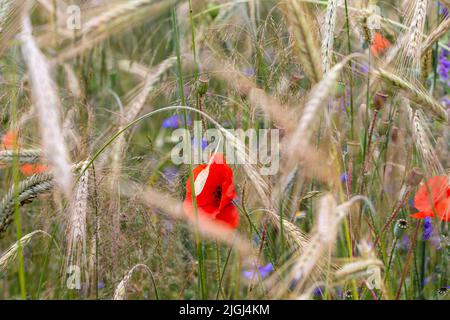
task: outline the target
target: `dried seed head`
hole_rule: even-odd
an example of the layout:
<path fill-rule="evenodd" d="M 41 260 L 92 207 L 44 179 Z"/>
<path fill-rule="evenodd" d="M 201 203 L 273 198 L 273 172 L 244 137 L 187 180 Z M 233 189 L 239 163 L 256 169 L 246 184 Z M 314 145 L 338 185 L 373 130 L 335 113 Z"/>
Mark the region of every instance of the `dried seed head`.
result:
<path fill-rule="evenodd" d="M 198 80 L 197 87 L 197 93 L 201 96 L 205 95 L 207 92 L 209 87 L 209 83 L 210 79 L 205 75 L 201 75 Z"/>
<path fill-rule="evenodd" d="M 446 287 L 442 287 L 438 289 L 438 294 L 439 296 L 443 296 L 447 294 L 448 290 L 448 288 Z"/>
<path fill-rule="evenodd" d="M 398 219 L 394 227 L 394 235 L 396 239 L 399 239 L 401 237 L 402 237 L 408 226 L 408 222 L 404 219 Z"/>
<path fill-rule="evenodd" d="M 384 106 L 386 102 L 388 97 L 389 96 L 382 92 L 376 92 L 376 93 L 373 99 L 374 106 L 376 110 L 381 110 Z"/>
<path fill-rule="evenodd" d="M 344 295 L 345 300 L 352 300 L 353 298 L 353 296 L 351 290 L 347 290 L 345 293 L 345 297 Z"/>
<path fill-rule="evenodd" d="M 400 129 L 398 127 L 394 126 L 393 128 L 392 126 L 391 133 L 391 138 L 393 142 L 397 144 L 399 141 L 399 133 Z"/>
<path fill-rule="evenodd" d="M 408 180 L 407 182 L 409 186 L 414 187 L 419 185 L 423 178 L 423 173 L 419 168 L 415 167 L 416 168 L 413 168 L 408 178 Z"/>

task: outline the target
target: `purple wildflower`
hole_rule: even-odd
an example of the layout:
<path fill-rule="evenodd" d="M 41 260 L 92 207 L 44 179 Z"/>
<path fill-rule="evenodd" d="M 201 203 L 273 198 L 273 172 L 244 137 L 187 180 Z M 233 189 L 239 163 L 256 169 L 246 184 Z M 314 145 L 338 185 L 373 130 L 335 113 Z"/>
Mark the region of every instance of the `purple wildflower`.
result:
<path fill-rule="evenodd" d="M 402 239 L 398 244 L 399 249 L 403 251 L 407 251 L 409 249 L 410 241 L 409 237 L 408 235 L 404 235 Z"/>
<path fill-rule="evenodd" d="M 201 147 L 203 151 L 208 145 L 208 142 L 205 137 L 203 137 L 201 143 Z M 192 144 L 194 149 L 197 149 L 198 145 L 198 139 L 193 138 L 192 140 Z"/>
<path fill-rule="evenodd" d="M 446 96 L 442 97 L 440 101 L 441 101 L 441 102 L 444 106 L 446 108 L 450 108 L 450 98 L 449 96 Z"/>
<path fill-rule="evenodd" d="M 162 127 L 168 129 L 170 128 L 175 129 L 179 128 L 182 125 L 184 125 L 184 116 L 179 115 L 175 115 L 165 119 L 163 122 Z M 187 124 L 190 125 L 191 125 L 191 121 L 189 115 L 187 117 Z"/>
<path fill-rule="evenodd" d="M 346 173 L 342 173 L 340 176 L 340 180 L 342 183 L 346 183 L 348 180 L 348 174 Z"/>
<path fill-rule="evenodd" d="M 440 2 L 438 3 L 439 7 L 439 13 L 445 18 L 447 18 L 449 16 L 449 12 L 447 7 L 443 4 Z"/>
<path fill-rule="evenodd" d="M 423 233 L 422 237 L 423 241 L 426 241 L 430 239 L 432 235 L 433 231 L 433 229 L 432 222 L 430 217 L 426 217 L 424 221 L 423 229 Z"/>
<path fill-rule="evenodd" d="M 100 289 L 100 290 L 105 288 L 105 283 L 103 281 L 99 281 L 98 284 L 98 289 Z"/>
<path fill-rule="evenodd" d="M 313 296 L 317 297 L 321 297 L 323 294 L 323 289 L 320 287 L 316 287 L 313 292 Z"/>
<path fill-rule="evenodd" d="M 169 166 L 163 169 L 163 174 L 164 178 L 168 180 L 170 182 L 172 182 L 177 178 L 179 171 L 176 167 L 172 166 Z"/>
<path fill-rule="evenodd" d="M 243 69 L 243 74 L 248 77 L 253 77 L 255 75 L 255 71 L 254 68 L 250 67 L 247 67 Z"/>
<path fill-rule="evenodd" d="M 364 74 L 368 74 L 369 70 L 369 66 L 366 64 L 362 64 L 360 67 L 360 72 Z"/>
<path fill-rule="evenodd" d="M 264 279 L 266 277 L 274 270 L 273 267 L 272 263 L 270 263 L 264 266 L 259 266 L 257 272 L 256 270 L 252 271 L 244 271 L 243 273 L 244 277 L 250 280 L 251 280 L 256 277 L 258 277 L 258 273 L 260 275 L 261 279 Z"/>
<path fill-rule="evenodd" d="M 439 66 L 438 71 L 440 79 L 440 80 L 448 85 L 450 85 L 450 79 L 449 75 L 450 71 L 450 53 L 448 50 L 444 49 L 440 52 L 439 57 Z"/>

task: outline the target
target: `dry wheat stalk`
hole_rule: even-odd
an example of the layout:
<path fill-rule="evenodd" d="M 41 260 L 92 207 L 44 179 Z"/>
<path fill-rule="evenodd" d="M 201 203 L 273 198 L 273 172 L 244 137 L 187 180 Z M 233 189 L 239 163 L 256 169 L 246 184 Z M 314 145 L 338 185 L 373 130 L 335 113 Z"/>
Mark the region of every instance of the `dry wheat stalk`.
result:
<path fill-rule="evenodd" d="M 433 30 L 425 40 L 422 45 L 422 55 L 425 55 L 427 51 L 431 48 L 436 41 L 437 41 L 449 31 L 450 27 L 450 17 L 447 17 L 445 20 L 440 23 L 438 27 Z"/>
<path fill-rule="evenodd" d="M 425 24 L 428 0 L 418 0 L 416 1 L 410 1 L 407 3 L 408 7 L 406 17 L 406 22 L 407 28 L 401 33 L 398 45 L 393 48 L 392 49 L 386 60 L 387 65 L 391 58 L 394 62 L 396 73 L 407 78 L 409 81 L 414 82 L 420 80 L 420 69 L 423 33 Z"/>
<path fill-rule="evenodd" d="M 320 261 L 320 259 L 325 257 L 325 254 L 331 250 L 337 236 L 340 220 L 336 210 L 337 210 L 337 206 L 336 201 L 332 195 L 329 194 L 322 197 L 320 200 L 317 218 L 317 229 L 315 234 L 311 238 L 309 242 L 306 246 L 290 272 L 289 278 L 295 280 L 295 291 L 300 290 L 308 279 L 316 266 Z"/>
<path fill-rule="evenodd" d="M 100 32 L 99 28 L 100 29 L 105 30 L 109 29 L 110 25 L 114 24 L 118 20 L 122 19 L 134 13 L 143 7 L 154 3 L 156 0 L 130 0 L 114 6 L 107 11 L 99 15 L 84 23 L 81 33 L 84 36 L 88 35 L 94 32 Z"/>
<path fill-rule="evenodd" d="M 76 265 L 86 271 L 87 269 L 86 242 L 86 227 L 87 221 L 88 199 L 89 169 L 88 168 L 89 160 L 86 160 L 81 168 L 81 172 L 83 172 L 79 180 L 76 190 L 75 197 L 70 210 L 70 214 L 68 223 L 67 238 L 67 246 L 66 267 L 70 267 L 72 265 Z M 87 278 L 86 280 L 87 284 L 89 282 Z"/>
<path fill-rule="evenodd" d="M 17 33 L 20 29 L 20 16 L 23 9 L 25 5 L 25 0 L 0 0 L 0 55 L 9 46 L 9 42 Z"/>
<path fill-rule="evenodd" d="M 334 32 L 336 23 L 337 9 L 338 0 L 332 0 L 328 1 L 324 24 L 323 36 L 321 49 L 322 63 L 322 69 L 324 73 L 328 72 L 331 66 L 332 62 L 332 56 L 334 40 Z"/>
<path fill-rule="evenodd" d="M 54 171 L 57 183 L 69 200 L 71 195 L 72 179 L 71 167 L 67 150 L 63 137 L 60 119 L 61 107 L 56 86 L 50 74 L 50 69 L 45 57 L 38 47 L 32 35 L 32 27 L 28 16 L 24 15 L 22 21 L 23 32 L 21 37 L 22 43 L 22 53 L 28 69 L 32 92 L 33 102 L 38 112 L 43 148 L 46 156 Z"/>
<path fill-rule="evenodd" d="M 412 130 L 413 128 L 414 141 L 416 145 L 416 150 L 420 155 L 426 165 L 422 166 L 426 169 L 424 170 L 430 170 L 427 172 L 427 176 L 439 175 L 445 172 L 439 160 L 436 155 L 436 151 L 433 146 L 430 139 L 432 136 L 431 132 L 427 125 L 424 114 L 421 110 L 417 110 L 413 111 L 409 106 L 408 110 L 410 115 Z"/>
<path fill-rule="evenodd" d="M 136 0 L 129 3 L 123 4 L 124 8 L 113 8 L 111 13 L 108 11 L 86 22 L 81 33 L 82 37 L 72 45 L 65 49 L 55 58 L 51 62 L 51 64 L 58 64 L 81 55 L 98 44 L 111 36 L 115 36 L 119 33 L 123 32 L 142 23 L 151 21 L 168 11 L 171 7 L 180 0 L 171 0 L 155 2 L 154 0 Z M 123 12 L 125 15 L 117 15 Z"/>
<path fill-rule="evenodd" d="M 310 16 L 310 13 L 306 4 L 295 0 L 281 1 L 286 6 L 285 10 L 285 14 L 290 27 L 290 31 L 294 38 L 295 49 L 297 50 L 297 55 L 300 64 L 309 78 L 314 83 L 319 82 L 323 76 L 323 72 L 321 66 L 319 46 L 313 32 L 312 28 L 314 25 Z"/>
<path fill-rule="evenodd" d="M 141 268 L 145 270 L 150 274 L 151 274 L 151 270 L 144 264 L 137 264 L 130 270 L 127 273 L 117 286 L 114 293 L 113 299 L 116 300 L 122 300 L 126 299 L 126 291 L 128 284 L 130 281 L 132 276 L 137 269 Z"/>
<path fill-rule="evenodd" d="M 408 97 L 411 98 L 424 112 L 428 113 L 430 112 L 440 120 L 444 122 L 448 122 L 448 117 L 447 113 L 441 104 L 421 88 L 394 74 L 383 69 L 377 69 L 374 73 L 380 76 L 382 80 L 398 88 L 404 89 L 412 95 Z"/>
<path fill-rule="evenodd" d="M 26 246 L 32 239 L 35 235 L 40 234 L 44 235 L 50 238 L 52 238 L 52 236 L 46 232 L 41 230 L 37 230 L 25 235 L 7 249 L 0 257 L 0 272 L 4 272 L 8 266 L 9 265 L 13 262 L 17 256 L 19 246 L 22 247 Z"/>
<path fill-rule="evenodd" d="M 1 150 L 0 153 L 0 163 L 3 164 L 12 164 L 16 159 L 20 164 L 29 163 L 37 163 L 40 161 L 41 157 L 41 150 L 27 149 L 21 149 L 16 152 L 13 150 Z"/>
<path fill-rule="evenodd" d="M 331 94 L 335 88 L 335 86 L 341 71 L 350 59 L 351 59 L 357 55 L 350 55 L 334 66 L 316 86 L 311 91 L 307 101 L 302 111 L 302 114 L 296 129 L 290 138 L 287 149 L 289 153 L 287 161 L 288 165 L 296 161 L 295 157 L 302 149 L 308 145 L 313 132 L 314 123 L 318 121 L 321 113 L 320 112 L 329 100 Z"/>
<path fill-rule="evenodd" d="M 162 75 L 169 69 L 173 66 L 176 60 L 174 57 L 169 57 L 171 58 L 166 59 L 156 66 L 151 68 L 144 81 L 142 89 L 139 93 L 130 103 L 125 112 L 124 125 L 134 120 L 138 116 L 141 111 L 144 104 L 148 96 L 154 88 L 155 84 L 159 81 Z"/>
<path fill-rule="evenodd" d="M 16 202 L 19 206 L 32 201 L 40 194 L 48 192 L 54 187 L 53 176 L 49 174 L 39 174 L 31 177 L 24 181 L 20 182 L 16 190 L 15 186 L 12 186 L 7 194 L 5 195 L 0 203 L 0 234 L 4 232 L 12 221 Z"/>

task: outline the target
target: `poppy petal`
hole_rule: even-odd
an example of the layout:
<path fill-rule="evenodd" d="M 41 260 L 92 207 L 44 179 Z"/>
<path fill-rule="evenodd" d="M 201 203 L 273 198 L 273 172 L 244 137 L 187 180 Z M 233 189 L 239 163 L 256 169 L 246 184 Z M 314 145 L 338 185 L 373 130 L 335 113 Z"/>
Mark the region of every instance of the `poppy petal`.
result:
<path fill-rule="evenodd" d="M 442 221 L 450 222 L 450 197 L 447 197 L 439 202 L 436 207 L 436 210 L 439 217 Z"/>
<path fill-rule="evenodd" d="M 36 174 L 39 174 L 44 172 L 47 170 L 47 166 L 40 164 L 24 164 L 20 166 L 20 170 L 24 175 L 29 176 Z"/>
<path fill-rule="evenodd" d="M 230 204 L 224 207 L 216 217 L 217 220 L 222 221 L 228 226 L 233 229 L 237 228 L 239 224 L 239 214 L 237 209 L 234 204 L 230 203 Z"/>
<path fill-rule="evenodd" d="M 416 213 L 411 215 L 411 217 L 419 219 L 423 219 L 427 217 L 432 217 L 434 216 L 433 213 L 427 212 L 418 212 Z"/>
<path fill-rule="evenodd" d="M 425 183 L 421 185 L 416 194 L 414 200 L 414 207 L 420 211 L 434 212 L 433 211 L 435 208 L 436 203 L 444 197 L 445 197 L 447 188 L 449 187 L 447 177 L 443 176 L 436 176 L 429 179 Z M 428 190 L 431 192 L 431 198 L 429 195 Z"/>

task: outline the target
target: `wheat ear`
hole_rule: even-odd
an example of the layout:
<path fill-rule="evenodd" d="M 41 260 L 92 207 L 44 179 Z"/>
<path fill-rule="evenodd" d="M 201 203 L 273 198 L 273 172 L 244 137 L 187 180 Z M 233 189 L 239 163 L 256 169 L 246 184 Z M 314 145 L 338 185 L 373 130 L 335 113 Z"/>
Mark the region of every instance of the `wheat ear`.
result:
<path fill-rule="evenodd" d="M 374 73 L 380 76 L 382 80 L 394 86 L 405 90 L 412 94 L 411 98 L 424 112 L 428 113 L 430 112 L 440 120 L 444 122 L 448 122 L 448 117 L 447 113 L 441 104 L 423 90 L 410 82 L 394 74 L 383 69 L 377 69 Z"/>
<path fill-rule="evenodd" d="M 17 158 L 17 160 L 20 164 L 29 163 L 38 163 L 40 160 L 41 155 L 41 151 L 39 150 L 34 150 L 30 149 L 30 150 L 25 149 L 23 150 L 18 150 L 18 153 L 13 150 L 4 150 L 0 151 L 0 163 L 5 164 L 12 164 Z"/>
<path fill-rule="evenodd" d="M 52 236 L 46 232 L 41 230 L 37 230 L 27 234 L 22 237 L 7 249 L 0 257 L 0 271 L 5 271 L 9 264 L 11 264 L 17 256 L 18 251 L 19 247 L 23 247 L 27 245 L 32 239 L 35 235 L 40 234 L 47 236 L 47 237 L 52 238 Z"/>
<path fill-rule="evenodd" d="M 126 291 L 128 284 L 130 281 L 132 276 L 137 269 L 141 268 L 145 270 L 151 275 L 152 275 L 152 273 L 148 266 L 144 264 L 137 264 L 130 270 L 127 273 L 117 286 L 113 297 L 114 300 L 122 300 L 126 299 Z"/>
<path fill-rule="evenodd" d="M 38 47 L 32 35 L 32 28 L 30 20 L 28 16 L 24 15 L 22 20 L 23 32 L 21 37 L 22 43 L 22 53 L 28 69 L 30 81 L 32 89 L 32 96 L 33 102 L 37 109 L 44 152 L 54 171 L 57 183 L 64 193 L 70 200 L 72 185 L 72 176 L 67 149 L 63 139 L 63 135 L 60 120 L 61 106 L 57 91 L 56 86 L 50 74 L 50 69 L 45 57 Z"/>
<path fill-rule="evenodd" d="M 0 204 L 0 234 L 6 231 L 7 228 L 12 221 L 12 219 L 16 202 L 21 206 L 32 201 L 40 194 L 50 191 L 54 187 L 53 176 L 49 174 L 37 174 L 19 183 L 18 187 L 12 186 L 8 192 L 3 198 Z"/>
<path fill-rule="evenodd" d="M 88 166 L 89 162 L 87 159 L 84 163 L 81 169 L 82 174 L 79 180 L 74 199 L 70 212 L 68 227 L 68 235 L 67 242 L 68 240 L 66 266 L 76 265 L 82 267 L 86 270 L 87 265 L 86 248 L 86 230 L 88 202 L 88 195 L 89 173 Z M 89 283 L 88 278 L 85 282 Z"/>
<path fill-rule="evenodd" d="M 306 4 L 295 0 L 288 0 L 286 3 L 286 7 L 285 14 L 290 25 L 292 34 L 294 38 L 294 44 L 300 64 L 311 81 L 314 83 L 318 82 L 322 79 L 323 75 L 320 58 L 320 50 L 312 29 L 313 24 L 308 8 Z"/>
<path fill-rule="evenodd" d="M 328 3 L 325 18 L 323 36 L 321 49 L 322 63 L 322 68 L 324 73 L 328 72 L 331 66 L 332 60 L 332 55 L 334 40 L 334 32 L 336 23 L 337 7 L 338 0 L 329 0 Z"/>

